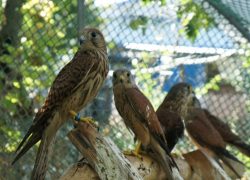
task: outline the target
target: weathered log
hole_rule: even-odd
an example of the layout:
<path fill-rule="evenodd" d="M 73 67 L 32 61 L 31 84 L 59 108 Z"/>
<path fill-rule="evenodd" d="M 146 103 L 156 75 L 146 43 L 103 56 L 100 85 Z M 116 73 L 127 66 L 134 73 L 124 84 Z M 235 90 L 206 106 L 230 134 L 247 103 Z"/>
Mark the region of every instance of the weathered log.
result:
<path fill-rule="evenodd" d="M 120 180 L 127 179 L 131 179 L 135 180 L 139 179 L 150 180 L 165 180 L 166 176 L 165 173 L 155 158 L 148 155 L 142 155 L 143 160 L 141 160 L 135 156 L 124 156 L 109 137 L 103 137 L 91 126 L 84 123 L 80 122 L 78 126 L 79 131 L 72 131 L 68 133 L 68 137 L 86 159 L 85 163 L 77 163 L 70 166 L 60 178 L 59 180 L 65 180 L 92 179 L 96 180 L 103 179 L 116 179 Z M 179 172 L 175 169 L 173 169 L 173 173 L 174 179 L 179 180 L 183 179 L 186 180 L 202 180 L 211 179 L 226 180 L 230 179 L 228 176 L 212 158 L 203 150 L 201 149 L 183 155 L 185 159 L 178 157 L 179 158 L 174 158 L 180 170 Z"/>
<path fill-rule="evenodd" d="M 77 129 L 80 131 L 70 131 L 67 135 L 71 141 L 75 146 L 84 156 L 91 166 L 95 171 L 101 179 L 125 179 L 138 180 L 142 180 L 142 179 L 135 169 L 120 151 L 117 147 L 109 137 L 103 137 L 98 133 L 96 129 L 92 127 L 92 126 L 82 122 L 79 122 Z"/>
<path fill-rule="evenodd" d="M 108 137 L 103 137 L 97 132 L 95 128 L 85 123 L 80 122 L 78 125 L 78 131 L 71 131 L 67 135 L 72 142 L 86 159 L 89 163 L 88 166 L 84 165 L 84 168 L 79 168 L 76 164 L 72 166 L 67 171 L 60 179 L 60 180 L 69 178 L 74 179 L 74 176 L 79 176 L 83 177 L 82 173 L 82 169 L 87 173 L 85 173 L 87 177 L 99 177 L 101 179 L 151 179 L 158 179 L 156 180 L 166 179 L 166 176 L 161 167 L 154 158 L 143 154 L 143 161 L 134 156 L 124 156 L 117 147 L 112 140 Z M 182 178 L 178 172 L 177 169 L 173 169 L 173 174 L 176 180 L 182 180 Z M 89 165 L 95 170 L 93 171 L 89 170 Z M 96 176 L 94 172 L 95 172 L 99 175 Z"/>
<path fill-rule="evenodd" d="M 144 180 L 165 180 L 166 176 L 164 172 L 157 162 L 154 158 L 147 155 L 142 155 L 143 159 L 143 161 L 134 156 L 127 156 L 126 154 L 126 157 Z M 61 177 L 59 180 L 66 180 L 91 179 L 98 180 L 100 179 L 98 175 L 88 163 L 74 163 L 76 164 L 70 166 Z M 185 179 L 190 179 L 191 177 L 195 177 L 190 167 L 184 159 L 178 158 L 174 158 L 179 167 L 180 171 L 180 175 Z M 174 169 L 174 173 L 175 179 L 182 179 L 177 177 L 179 173 L 176 173 L 176 169 Z M 194 179 L 194 178 L 191 180 L 201 180 L 199 179 Z"/>

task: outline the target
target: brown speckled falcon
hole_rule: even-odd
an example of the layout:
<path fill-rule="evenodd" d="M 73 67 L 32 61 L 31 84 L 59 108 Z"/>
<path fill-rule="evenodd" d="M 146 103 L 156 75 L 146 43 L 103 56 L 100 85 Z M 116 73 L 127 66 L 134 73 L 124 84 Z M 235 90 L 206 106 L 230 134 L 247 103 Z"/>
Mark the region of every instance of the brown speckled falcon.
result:
<path fill-rule="evenodd" d="M 139 89 L 135 83 L 134 79 L 130 71 L 126 69 L 119 69 L 114 71 L 112 80 L 113 84 L 113 88 L 115 104 L 118 111 L 121 116 L 124 120 L 126 127 L 134 133 L 136 139 L 137 139 L 141 142 L 143 146 L 148 146 L 152 149 L 166 174 L 169 180 L 173 179 L 171 165 L 177 166 L 174 161 L 171 155 L 167 146 L 165 137 L 163 131 L 159 122 L 156 114 L 150 102 L 143 94 Z"/>
<path fill-rule="evenodd" d="M 61 127 L 65 123 L 69 120 L 72 115 L 68 112 L 71 110 L 78 112 L 86 106 L 91 101 L 96 97 L 109 71 L 109 66 L 106 46 L 104 38 L 100 30 L 88 27 L 80 30 L 79 37 L 80 45 L 72 60 L 61 70 L 55 79 L 51 87 L 47 97 L 35 117 L 34 121 L 17 149 L 20 151 L 14 159 L 13 164 L 35 144 L 41 139 L 41 142 L 37 153 L 36 160 L 31 179 L 34 180 L 40 180 L 44 179 L 52 155 L 55 138 L 57 132 Z M 29 136 L 28 141 L 21 150 L 20 149 Z"/>
<path fill-rule="evenodd" d="M 158 119 L 160 122 L 162 126 L 167 142 L 168 147 L 170 151 L 170 153 L 180 138 L 182 138 L 184 134 L 184 128 L 183 119 L 186 115 L 187 111 L 187 105 L 189 101 L 189 99 L 193 97 L 193 86 L 187 83 L 181 82 L 182 83 L 178 83 L 171 87 L 171 88 L 164 100 L 157 110 L 156 112 Z"/>
<path fill-rule="evenodd" d="M 207 118 L 206 114 L 204 112 L 199 106 L 199 104 L 197 104 L 196 97 L 193 97 L 189 102 L 188 109 L 186 117 L 184 117 L 185 127 L 187 131 L 189 136 L 195 145 L 199 148 L 205 148 L 206 151 L 221 165 L 218 159 L 221 159 L 240 179 L 239 175 L 226 159 L 225 157 L 229 158 L 240 163 L 242 163 L 237 158 L 232 155 L 225 149 L 226 145 L 226 144 L 223 139 L 219 133 L 213 126 Z"/>
<path fill-rule="evenodd" d="M 203 110 L 206 115 L 208 119 L 216 130 L 218 131 L 225 142 L 230 145 L 235 147 L 241 152 L 247 156 L 250 157 L 250 145 L 246 144 L 241 138 L 232 132 L 228 125 L 220 120 L 215 116 L 210 113 L 207 109 L 203 109 Z M 200 107 L 200 103 L 198 99 L 196 97 L 196 103 L 198 107 Z"/>

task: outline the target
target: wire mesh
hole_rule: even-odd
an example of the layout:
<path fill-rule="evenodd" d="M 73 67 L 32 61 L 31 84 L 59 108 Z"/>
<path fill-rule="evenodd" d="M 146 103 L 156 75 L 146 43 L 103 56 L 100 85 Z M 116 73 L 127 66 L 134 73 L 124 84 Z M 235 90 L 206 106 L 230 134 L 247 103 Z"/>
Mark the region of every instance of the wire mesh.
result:
<path fill-rule="evenodd" d="M 110 65 L 110 73 L 97 98 L 85 108 L 84 114 L 92 117 L 99 122 L 100 131 L 103 135 L 111 137 L 122 151 L 134 148 L 133 136 L 127 131 L 121 118 L 115 108 L 113 98 L 111 76 L 114 69 L 125 67 L 131 70 L 140 89 L 149 99 L 156 110 L 172 85 L 183 80 L 192 84 L 203 106 L 208 109 L 231 127 L 233 131 L 249 144 L 250 124 L 250 73 L 249 42 L 248 35 L 245 29 L 249 29 L 249 15 L 250 5 L 247 0 L 239 0 L 235 1 L 225 0 L 218 1 L 219 6 L 212 4 L 210 0 L 179 0 L 157 1 L 153 0 L 133 1 L 120 0 L 118 1 L 86 0 L 83 7 L 78 7 L 78 0 L 45 0 L 41 1 L 35 0 L 28 1 L 22 0 L 4 0 L 0 8 L 0 28 L 0 109 L 1 119 L 0 124 L 1 142 L 0 155 L 1 179 L 29 179 L 34 163 L 38 145 L 32 148 L 14 166 L 10 167 L 15 149 L 31 124 L 35 114 L 46 96 L 50 86 L 59 70 L 72 58 L 78 47 L 77 35 L 78 31 L 78 22 L 83 21 L 85 26 L 97 27 L 102 30 L 107 43 Z M 57 179 L 69 165 L 77 161 L 80 157 L 78 152 L 65 135 L 74 127 L 70 121 L 58 132 L 52 160 L 46 179 Z M 175 152 L 183 153 L 196 149 L 186 135 L 176 146 Z M 246 171 L 250 173 L 250 160 L 231 147 L 226 147 L 247 165 Z M 225 16 L 225 12 L 233 18 L 229 19 Z M 84 13 L 84 17 L 78 15 Z"/>

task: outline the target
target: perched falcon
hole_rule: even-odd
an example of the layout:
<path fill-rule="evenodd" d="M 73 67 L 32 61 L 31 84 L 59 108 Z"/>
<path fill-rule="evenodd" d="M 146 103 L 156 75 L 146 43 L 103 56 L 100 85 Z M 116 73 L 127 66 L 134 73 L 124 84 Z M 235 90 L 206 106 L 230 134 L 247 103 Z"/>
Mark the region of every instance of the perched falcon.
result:
<path fill-rule="evenodd" d="M 167 142 L 168 147 L 170 151 L 170 153 L 180 138 L 182 138 L 184 134 L 184 128 L 183 119 L 186 115 L 187 111 L 187 105 L 189 101 L 189 99 L 193 97 L 193 86 L 187 83 L 182 82 L 174 85 L 170 90 L 162 103 L 159 107 L 156 112 L 158 119 L 160 122 L 162 126 Z"/>
<path fill-rule="evenodd" d="M 230 145 L 235 147 L 241 152 L 247 156 L 250 157 L 250 145 L 246 144 L 245 142 L 241 140 L 241 138 L 232 132 L 228 125 L 223 122 L 220 120 L 215 116 L 210 113 L 207 109 L 203 109 L 203 110 L 206 115 L 208 119 L 216 130 L 218 131 L 225 142 Z M 200 103 L 198 99 L 196 97 L 195 99 L 196 103 L 200 108 Z"/>
<path fill-rule="evenodd" d="M 109 65 L 106 46 L 104 38 L 100 30 L 88 27 L 81 30 L 79 34 L 79 39 L 80 45 L 72 60 L 61 70 L 55 79 L 51 87 L 47 97 L 35 117 L 33 122 L 18 148 L 20 151 L 15 158 L 12 164 L 13 164 L 35 144 L 41 140 L 41 142 L 37 154 L 34 168 L 31 177 L 32 180 L 40 180 L 44 179 L 52 155 L 55 138 L 57 132 L 61 127 L 65 123 L 69 120 L 72 115 L 68 112 L 71 110 L 78 112 L 86 106 L 91 101 L 96 97 L 109 71 Z M 23 146 L 23 145 L 29 136 L 27 143 Z"/>
<path fill-rule="evenodd" d="M 150 102 L 143 94 L 139 89 L 135 83 L 134 79 L 130 71 L 126 69 L 119 69 L 114 71 L 112 80 L 113 84 L 113 88 L 115 104 L 118 111 L 121 116 L 124 120 L 126 127 L 134 133 L 136 139 L 137 139 L 141 142 L 143 146 L 148 146 L 152 149 L 166 174 L 169 180 L 173 180 L 171 165 L 176 166 L 175 162 L 172 157 L 167 146 L 165 136 L 161 127 L 160 123 L 154 110 Z"/>
<path fill-rule="evenodd" d="M 217 160 L 221 159 L 224 163 L 226 165 L 240 178 L 240 176 L 239 175 L 226 159 L 225 157 L 229 158 L 240 163 L 242 163 L 225 149 L 226 145 L 226 144 L 223 139 L 219 133 L 213 126 L 207 118 L 206 114 L 204 113 L 203 109 L 200 108 L 198 102 L 197 102 L 195 97 L 193 97 L 189 102 L 187 114 L 184 118 L 185 126 L 189 136 L 194 143 L 198 148 L 203 148 L 221 165 L 219 161 Z"/>

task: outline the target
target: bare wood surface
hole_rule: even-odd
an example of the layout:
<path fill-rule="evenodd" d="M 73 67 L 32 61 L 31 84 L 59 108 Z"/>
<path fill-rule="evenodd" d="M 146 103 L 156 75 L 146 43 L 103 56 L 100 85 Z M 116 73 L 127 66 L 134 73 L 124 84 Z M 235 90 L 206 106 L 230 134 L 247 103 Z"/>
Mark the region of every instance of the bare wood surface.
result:
<path fill-rule="evenodd" d="M 151 157 L 147 155 L 142 155 L 143 159 L 143 161 L 134 156 L 126 156 L 126 157 L 144 180 L 166 180 L 166 176 L 164 172 L 160 166 L 153 157 Z M 81 179 L 85 180 L 89 179 L 100 180 L 100 179 L 98 175 L 88 163 L 83 164 L 79 163 L 75 163 L 75 164 L 70 166 L 61 177 L 59 180 L 76 180 Z M 180 175 L 182 176 L 181 179 L 190 179 L 190 177 L 194 177 L 191 169 L 187 162 L 183 159 L 181 158 L 174 158 L 176 162 L 180 169 Z M 178 176 L 179 173 L 176 173 L 177 169 L 173 169 L 174 176 L 176 180 L 180 179 Z M 201 180 L 199 179 L 191 179 L 194 180 Z"/>
<path fill-rule="evenodd" d="M 125 179 L 138 180 L 142 180 L 142 179 L 136 170 L 119 150 L 117 147 L 109 137 L 103 137 L 98 133 L 96 129 L 89 125 L 85 123 L 79 122 L 78 127 L 80 134 L 76 131 L 70 131 L 67 135 L 71 141 L 86 159 L 101 179 Z"/>
<path fill-rule="evenodd" d="M 201 149 L 199 149 L 194 151 L 183 155 L 186 160 L 187 161 L 202 180 L 210 180 L 214 179 L 215 180 L 230 180 L 230 178 L 225 172 L 215 161 L 215 160 L 210 157 L 205 150 Z"/>

